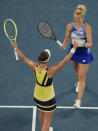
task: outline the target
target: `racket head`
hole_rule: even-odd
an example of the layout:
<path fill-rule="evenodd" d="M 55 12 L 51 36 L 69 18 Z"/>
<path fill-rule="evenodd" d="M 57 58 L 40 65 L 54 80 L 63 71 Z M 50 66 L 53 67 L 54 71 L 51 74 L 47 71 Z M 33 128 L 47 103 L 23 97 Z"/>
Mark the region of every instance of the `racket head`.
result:
<path fill-rule="evenodd" d="M 12 19 L 6 19 L 4 23 L 4 30 L 5 34 L 10 41 L 12 42 L 16 42 L 17 34 L 17 27 L 15 23 Z"/>
<path fill-rule="evenodd" d="M 49 39 L 53 39 L 53 40 L 57 41 L 57 39 L 53 31 L 52 27 L 49 22 L 48 22 L 44 20 L 40 20 L 38 24 L 37 25 L 37 29 L 40 34 L 44 37 Z"/>

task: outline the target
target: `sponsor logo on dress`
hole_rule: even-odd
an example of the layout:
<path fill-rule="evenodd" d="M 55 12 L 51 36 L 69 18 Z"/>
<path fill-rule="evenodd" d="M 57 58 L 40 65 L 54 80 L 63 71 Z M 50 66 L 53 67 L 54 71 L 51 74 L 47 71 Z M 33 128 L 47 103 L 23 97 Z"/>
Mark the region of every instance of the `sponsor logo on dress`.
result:
<path fill-rule="evenodd" d="M 80 32 L 80 34 L 83 34 L 83 32 Z"/>
<path fill-rule="evenodd" d="M 84 62 L 86 62 L 86 60 L 81 61 Z"/>

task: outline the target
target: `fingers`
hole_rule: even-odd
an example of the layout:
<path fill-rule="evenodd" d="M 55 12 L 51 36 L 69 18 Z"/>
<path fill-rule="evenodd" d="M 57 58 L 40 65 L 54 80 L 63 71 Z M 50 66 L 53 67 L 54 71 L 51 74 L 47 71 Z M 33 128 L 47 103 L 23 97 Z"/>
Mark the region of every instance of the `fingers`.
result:
<path fill-rule="evenodd" d="M 59 47 L 63 50 L 67 49 L 62 45 Z"/>

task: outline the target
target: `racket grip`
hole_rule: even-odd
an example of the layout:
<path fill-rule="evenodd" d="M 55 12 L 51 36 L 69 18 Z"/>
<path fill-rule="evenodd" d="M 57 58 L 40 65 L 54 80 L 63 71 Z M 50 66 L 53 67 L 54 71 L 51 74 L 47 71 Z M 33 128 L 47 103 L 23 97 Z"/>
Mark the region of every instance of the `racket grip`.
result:
<path fill-rule="evenodd" d="M 56 41 L 58 44 L 59 45 L 61 46 L 62 44 L 59 40 Z"/>
<path fill-rule="evenodd" d="M 19 60 L 18 53 L 17 55 L 16 49 L 14 49 L 14 53 L 15 53 L 16 60 Z"/>

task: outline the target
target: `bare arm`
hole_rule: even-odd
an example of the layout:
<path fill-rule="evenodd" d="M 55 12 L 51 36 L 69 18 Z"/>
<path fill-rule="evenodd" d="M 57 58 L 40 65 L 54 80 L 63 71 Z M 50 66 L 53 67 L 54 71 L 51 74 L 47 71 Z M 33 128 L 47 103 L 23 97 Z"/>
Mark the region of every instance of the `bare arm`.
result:
<path fill-rule="evenodd" d="M 38 63 L 36 63 L 32 61 L 26 57 L 24 55 L 19 48 L 18 48 L 16 43 L 11 43 L 12 47 L 15 48 L 16 51 L 19 56 L 27 65 L 33 69 L 35 69 L 35 68 L 37 64 Z"/>
<path fill-rule="evenodd" d="M 87 46 L 87 48 L 92 46 L 92 30 L 89 24 L 86 23 L 85 26 L 85 30 L 86 34 L 87 42 L 85 45 L 86 48 Z"/>
<path fill-rule="evenodd" d="M 49 75 L 53 74 L 52 75 L 56 72 L 62 68 L 65 64 L 67 64 L 70 59 L 74 53 L 76 49 L 78 45 L 79 44 L 75 41 L 72 49 L 68 55 L 61 61 L 57 64 L 48 68 L 48 74 L 51 74 Z M 73 51 L 74 49 L 74 52 Z"/>
<path fill-rule="evenodd" d="M 60 47 L 63 49 L 67 47 L 70 37 L 70 32 L 72 27 L 72 23 L 69 23 L 66 28 L 65 39 L 64 37 L 63 45 Z"/>

